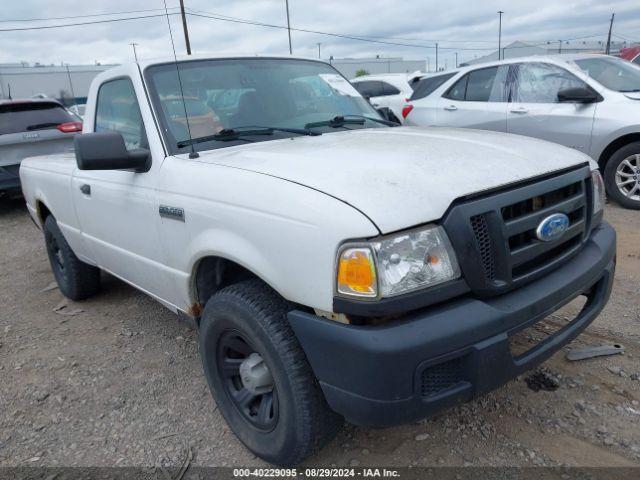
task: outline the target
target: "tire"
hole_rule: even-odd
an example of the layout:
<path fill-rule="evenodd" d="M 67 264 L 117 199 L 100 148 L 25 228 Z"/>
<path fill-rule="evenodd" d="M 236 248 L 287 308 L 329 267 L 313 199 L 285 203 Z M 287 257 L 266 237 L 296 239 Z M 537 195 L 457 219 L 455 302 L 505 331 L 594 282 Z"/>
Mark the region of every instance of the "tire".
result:
<path fill-rule="evenodd" d="M 220 411 L 235 434 L 246 447 L 260 458 L 277 465 L 295 465 L 321 448 L 337 434 L 344 420 L 330 409 L 301 347 L 285 316 L 290 309 L 290 305 L 275 292 L 259 280 L 247 280 L 222 289 L 207 302 L 203 312 L 200 331 L 200 352 L 207 381 Z M 238 400 L 249 396 L 245 381 L 240 375 L 238 364 L 253 360 L 258 354 L 270 373 L 272 390 L 259 394 L 246 403 Z M 245 341 L 245 346 L 239 346 L 239 341 Z"/>
<path fill-rule="evenodd" d="M 94 266 L 89 265 L 79 260 L 74 253 L 61 232 L 54 217 L 50 215 L 46 218 L 44 225 L 44 233 L 47 252 L 53 273 L 61 293 L 66 297 L 74 301 L 86 299 L 96 294 L 100 289 L 100 269 Z"/>
<path fill-rule="evenodd" d="M 621 148 L 614 153 L 607 162 L 604 171 L 604 177 L 606 189 L 608 196 L 623 207 L 631 209 L 640 209 L 640 142 L 633 142 Z M 631 181 L 619 188 L 618 184 L 621 181 Z M 625 190 L 626 194 L 621 191 L 621 188 Z M 631 182 L 635 180 L 636 183 Z"/>

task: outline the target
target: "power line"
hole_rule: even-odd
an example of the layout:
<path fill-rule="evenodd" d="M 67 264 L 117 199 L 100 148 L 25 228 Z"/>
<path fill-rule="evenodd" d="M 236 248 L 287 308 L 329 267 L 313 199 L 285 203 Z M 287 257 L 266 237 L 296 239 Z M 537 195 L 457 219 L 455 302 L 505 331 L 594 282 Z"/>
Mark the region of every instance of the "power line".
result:
<path fill-rule="evenodd" d="M 42 21 L 61 20 L 85 18 L 105 16 L 130 14 L 137 13 L 145 13 L 157 11 L 165 11 L 161 8 L 157 8 L 155 9 L 150 9 L 134 10 L 115 12 L 107 12 L 92 14 L 70 16 L 38 18 L 7 19 L 0 20 L 0 23 L 12 23 L 29 22 Z M 170 7 L 169 10 L 174 9 L 178 7 Z"/>
<path fill-rule="evenodd" d="M 29 27 L 8 28 L 0 29 L 0 32 L 25 31 L 35 30 L 50 29 L 69 27 L 76 26 L 98 24 L 111 23 L 116 22 L 160 17 L 164 17 L 166 14 L 152 14 L 154 15 L 149 15 L 130 17 L 126 17 L 114 19 L 110 19 L 64 24 L 48 25 Z M 168 13 L 168 15 L 177 15 L 180 13 Z"/>

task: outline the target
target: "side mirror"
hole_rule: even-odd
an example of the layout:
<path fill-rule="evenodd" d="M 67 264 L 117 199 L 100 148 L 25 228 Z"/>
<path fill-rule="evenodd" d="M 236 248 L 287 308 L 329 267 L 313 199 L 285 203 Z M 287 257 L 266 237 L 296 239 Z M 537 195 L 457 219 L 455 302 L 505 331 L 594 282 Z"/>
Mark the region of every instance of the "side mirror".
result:
<path fill-rule="evenodd" d="M 150 151 L 146 149 L 138 149 L 127 151 L 123 136 L 116 132 L 96 132 L 77 135 L 74 138 L 75 154 L 79 170 L 132 170 L 138 172 L 147 172 L 151 165 Z"/>
<path fill-rule="evenodd" d="M 568 88 L 558 91 L 558 100 L 561 102 L 571 102 L 587 104 L 590 103 L 594 103 L 600 101 L 601 99 L 600 95 L 594 91 L 588 88 L 582 87 L 575 87 L 571 88 Z"/>
<path fill-rule="evenodd" d="M 394 113 L 393 112 L 389 107 L 381 107 L 375 110 L 382 116 L 382 118 L 388 121 L 393 122 L 399 125 L 401 123 Z"/>

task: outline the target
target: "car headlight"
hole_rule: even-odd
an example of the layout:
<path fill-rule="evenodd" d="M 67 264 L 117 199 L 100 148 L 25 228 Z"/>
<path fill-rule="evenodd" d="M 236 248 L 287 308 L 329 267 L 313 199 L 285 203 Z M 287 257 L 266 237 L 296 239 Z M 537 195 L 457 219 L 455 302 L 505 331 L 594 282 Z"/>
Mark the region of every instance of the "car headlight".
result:
<path fill-rule="evenodd" d="M 593 205 L 593 215 L 600 213 L 604 208 L 606 200 L 606 196 L 604 182 L 602 176 L 598 170 L 595 170 L 591 172 L 592 184 L 593 193 L 592 191 Z"/>
<path fill-rule="evenodd" d="M 380 238 L 367 243 L 344 245 L 339 253 L 337 290 L 340 295 L 375 298 L 380 297 L 388 297 L 436 285 L 460 277 L 460 270 L 454 251 L 444 230 L 437 225 Z"/>

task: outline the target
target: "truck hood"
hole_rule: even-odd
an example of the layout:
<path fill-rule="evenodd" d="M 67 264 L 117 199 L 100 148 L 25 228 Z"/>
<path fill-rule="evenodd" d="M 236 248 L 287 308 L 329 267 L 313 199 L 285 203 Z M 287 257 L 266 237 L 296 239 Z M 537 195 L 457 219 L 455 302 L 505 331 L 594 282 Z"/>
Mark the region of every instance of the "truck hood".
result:
<path fill-rule="evenodd" d="M 355 207 L 372 220 L 383 234 L 439 219 L 455 199 L 589 162 L 589 157 L 574 150 L 543 141 L 521 136 L 477 130 L 441 128 L 398 127 L 394 128 L 365 129 L 327 133 L 321 136 L 276 140 L 201 152 L 199 161 L 252 171 L 291 181 L 328 194 Z"/>

